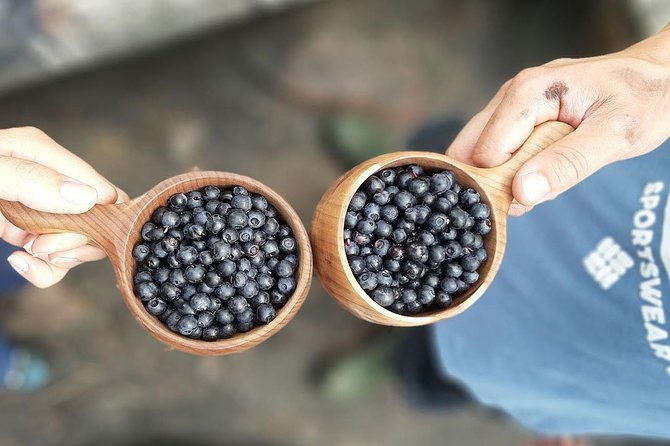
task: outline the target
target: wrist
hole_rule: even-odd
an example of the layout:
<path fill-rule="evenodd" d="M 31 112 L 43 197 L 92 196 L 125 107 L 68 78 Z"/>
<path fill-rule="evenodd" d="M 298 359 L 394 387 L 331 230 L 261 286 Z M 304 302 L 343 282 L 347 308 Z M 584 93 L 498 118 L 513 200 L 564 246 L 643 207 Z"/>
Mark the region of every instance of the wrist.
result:
<path fill-rule="evenodd" d="M 670 23 L 669 23 L 657 33 L 642 41 L 630 47 L 626 51 L 630 50 L 641 57 L 657 64 L 670 68 Z"/>

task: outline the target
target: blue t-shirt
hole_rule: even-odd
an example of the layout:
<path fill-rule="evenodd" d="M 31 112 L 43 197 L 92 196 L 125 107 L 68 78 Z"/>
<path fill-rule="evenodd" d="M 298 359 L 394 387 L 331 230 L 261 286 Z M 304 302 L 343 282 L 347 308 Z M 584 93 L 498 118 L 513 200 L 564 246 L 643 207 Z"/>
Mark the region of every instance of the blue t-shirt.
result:
<path fill-rule="evenodd" d="M 650 154 L 608 166 L 554 200 L 541 205 L 527 215 L 509 220 L 507 249 L 502 267 L 487 293 L 468 311 L 435 327 L 434 334 L 439 359 L 445 373 L 464 382 L 479 400 L 486 404 L 502 408 L 530 429 L 547 434 L 573 434 L 596 433 L 670 437 L 670 287 L 670 151 L 669 141 Z"/>

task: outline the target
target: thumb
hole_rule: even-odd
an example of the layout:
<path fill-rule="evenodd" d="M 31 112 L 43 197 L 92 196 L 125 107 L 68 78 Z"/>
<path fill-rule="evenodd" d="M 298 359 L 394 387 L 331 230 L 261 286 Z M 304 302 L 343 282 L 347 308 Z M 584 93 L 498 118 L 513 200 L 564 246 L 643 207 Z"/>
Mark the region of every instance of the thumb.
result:
<path fill-rule="evenodd" d="M 620 140 L 606 130 L 608 126 L 599 119 L 586 120 L 574 131 L 551 145 L 525 163 L 516 174 L 512 186 L 513 196 L 521 205 L 532 206 L 560 194 L 586 178 L 597 170 L 614 161 L 613 154 L 618 152 L 617 148 L 621 145 Z"/>
<path fill-rule="evenodd" d="M 0 199 L 11 201 L 17 201 L 29 207 L 37 210 L 55 213 L 82 213 L 93 207 L 97 200 L 97 193 L 95 189 L 89 186 L 35 162 L 11 157 L 0 156 Z"/>

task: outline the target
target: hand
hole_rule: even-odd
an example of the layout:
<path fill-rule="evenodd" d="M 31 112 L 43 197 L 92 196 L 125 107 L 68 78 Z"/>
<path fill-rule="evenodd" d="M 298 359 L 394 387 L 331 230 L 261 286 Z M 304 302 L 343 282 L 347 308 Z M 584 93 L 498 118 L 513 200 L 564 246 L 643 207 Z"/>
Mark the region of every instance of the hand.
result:
<path fill-rule="evenodd" d="M 602 56 L 582 59 L 559 59 L 538 67 L 526 69 L 504 84 L 489 104 L 465 126 L 448 150 L 449 155 L 461 161 L 483 167 L 492 167 L 504 163 L 527 138 L 535 126 L 547 121 L 557 120 L 572 125 L 576 130 L 547 148 L 522 166 L 515 177 L 512 188 L 515 201 L 510 210 L 513 215 L 520 215 L 539 203 L 554 198 L 607 164 L 644 154 L 656 148 L 670 136 L 670 120 L 665 119 L 670 111 L 670 25 L 656 35 L 620 52 Z"/>
<path fill-rule="evenodd" d="M 16 201 L 37 210 L 58 213 L 84 213 L 96 204 L 113 203 L 128 200 L 127 195 L 110 183 L 85 162 L 55 142 L 40 130 L 26 127 L 0 130 L 0 199 Z M 56 234 L 31 234 L 17 228 L 0 215 L 0 236 L 6 241 L 17 246 L 23 246 L 25 251 L 16 251 L 7 259 L 13 268 L 24 277 L 38 287 L 48 287 L 61 280 L 69 269 L 84 262 L 97 260 L 106 257 L 100 249 L 87 245 L 89 240 L 84 236 L 70 233 Z"/>

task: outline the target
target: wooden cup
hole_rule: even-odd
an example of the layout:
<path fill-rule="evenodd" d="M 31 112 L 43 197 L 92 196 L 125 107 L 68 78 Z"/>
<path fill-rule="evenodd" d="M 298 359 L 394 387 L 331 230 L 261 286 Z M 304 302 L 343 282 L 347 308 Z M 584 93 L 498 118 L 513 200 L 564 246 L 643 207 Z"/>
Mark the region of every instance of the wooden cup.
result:
<path fill-rule="evenodd" d="M 118 286 L 129 310 L 144 329 L 157 339 L 174 348 L 188 353 L 202 355 L 224 355 L 244 351 L 268 339 L 286 325 L 295 315 L 303 303 L 309 290 L 312 277 L 312 254 L 308 235 L 299 217 L 290 205 L 272 189 L 249 177 L 224 172 L 203 171 L 182 174 L 163 181 L 141 196 L 127 203 L 111 205 L 96 205 L 90 211 L 76 215 L 53 214 L 34 210 L 15 202 L 0 200 L 0 212 L 15 226 L 32 233 L 50 233 L 73 232 L 85 235 L 96 245 L 103 249 L 109 257 L 115 270 Z M 242 186 L 251 192 L 261 194 L 275 207 L 283 220 L 292 228 L 298 247 L 299 265 L 296 275 L 296 289 L 283 308 L 278 310 L 276 318 L 267 325 L 257 327 L 246 333 L 239 333 L 229 339 L 210 342 L 188 338 L 172 332 L 155 317 L 149 314 L 133 291 L 133 276 L 136 271 L 132 250 L 141 240 L 140 232 L 144 223 L 150 220 L 154 209 L 166 204 L 171 195 L 200 189 L 209 185 L 224 187 Z"/>
<path fill-rule="evenodd" d="M 498 167 L 485 169 L 467 165 L 442 154 L 427 152 L 410 151 L 385 154 L 364 162 L 345 173 L 327 190 L 317 207 L 312 221 L 311 238 L 315 253 L 315 266 L 320 280 L 327 291 L 343 308 L 360 318 L 378 324 L 394 326 L 415 326 L 431 324 L 454 316 L 469 308 L 486 290 L 500 267 L 506 243 L 506 225 L 509 208 L 512 201 L 511 185 L 517 170 L 529 159 L 554 142 L 574 130 L 571 126 L 558 122 L 548 122 L 537 127 L 518 151 L 506 162 Z M 362 289 L 350 269 L 344 248 L 343 237 L 345 215 L 352 197 L 367 178 L 383 169 L 409 165 L 416 164 L 430 170 L 453 170 L 457 180 L 464 187 L 473 187 L 481 193 L 482 201 L 490 205 L 491 211 L 492 230 L 484 239 L 489 258 L 479 270 L 480 278 L 467 292 L 456 297 L 451 307 L 413 316 L 399 315 L 380 306 Z"/>

